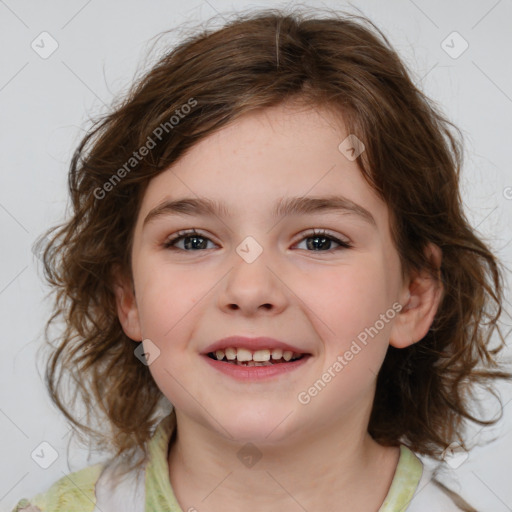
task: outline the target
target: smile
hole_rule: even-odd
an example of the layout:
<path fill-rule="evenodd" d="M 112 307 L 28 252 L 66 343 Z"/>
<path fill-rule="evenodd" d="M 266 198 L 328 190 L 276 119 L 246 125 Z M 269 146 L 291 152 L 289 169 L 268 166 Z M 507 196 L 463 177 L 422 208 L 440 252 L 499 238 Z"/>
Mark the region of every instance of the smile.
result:
<path fill-rule="evenodd" d="M 235 365 L 248 367 L 259 366 L 268 366 L 286 363 L 300 359 L 305 356 L 305 354 L 284 350 L 278 348 L 270 349 L 261 349 L 253 351 L 243 348 L 227 347 L 226 349 L 213 351 L 207 354 L 211 359 L 224 362 Z"/>

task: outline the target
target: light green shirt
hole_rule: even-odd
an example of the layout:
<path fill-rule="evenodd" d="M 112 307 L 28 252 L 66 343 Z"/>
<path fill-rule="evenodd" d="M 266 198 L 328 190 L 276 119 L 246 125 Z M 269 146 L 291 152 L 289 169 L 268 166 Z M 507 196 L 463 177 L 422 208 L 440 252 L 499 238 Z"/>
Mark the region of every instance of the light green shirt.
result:
<path fill-rule="evenodd" d="M 167 512 L 184 512 L 178 503 L 170 483 L 167 456 L 170 439 L 175 427 L 175 414 L 172 413 L 160 421 L 148 444 L 148 456 L 139 485 L 140 489 L 136 489 L 137 485 L 134 479 L 123 492 L 122 486 L 114 485 L 100 494 L 97 484 L 105 467 L 102 463 L 91 466 L 65 476 L 52 485 L 47 491 L 36 495 L 31 500 L 21 499 L 12 512 L 95 512 L 100 510 L 104 512 Z M 412 512 L 425 510 L 422 505 L 409 507 L 417 491 L 423 472 L 423 465 L 419 458 L 405 446 L 401 444 L 399 461 L 388 493 L 378 512 Z M 138 498 L 126 499 L 127 491 L 133 491 Z M 100 495 L 108 495 L 108 505 L 101 503 Z M 450 500 L 449 510 L 458 510 Z"/>

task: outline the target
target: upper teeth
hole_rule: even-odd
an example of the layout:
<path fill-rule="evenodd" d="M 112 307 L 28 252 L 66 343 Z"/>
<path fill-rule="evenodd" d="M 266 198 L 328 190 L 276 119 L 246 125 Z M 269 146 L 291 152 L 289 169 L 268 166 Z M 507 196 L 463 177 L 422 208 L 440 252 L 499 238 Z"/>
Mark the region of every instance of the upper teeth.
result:
<path fill-rule="evenodd" d="M 223 350 L 219 350 L 215 351 L 216 360 L 221 360 L 225 357 L 229 360 L 234 360 L 236 359 L 243 362 L 248 361 L 262 362 L 269 361 L 272 356 L 272 360 L 278 360 L 282 358 L 286 361 L 289 361 L 293 358 L 300 357 L 301 353 L 295 353 L 291 351 L 284 351 L 281 349 L 265 349 L 253 351 L 243 348 L 236 348 L 230 347 Z"/>

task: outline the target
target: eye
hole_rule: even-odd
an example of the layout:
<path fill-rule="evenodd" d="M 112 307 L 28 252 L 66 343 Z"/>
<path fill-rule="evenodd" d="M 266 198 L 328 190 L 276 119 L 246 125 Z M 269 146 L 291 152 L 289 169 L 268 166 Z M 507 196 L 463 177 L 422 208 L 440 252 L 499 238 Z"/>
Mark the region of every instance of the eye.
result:
<path fill-rule="evenodd" d="M 165 249 L 178 250 L 184 250 L 187 252 L 195 252 L 195 250 L 203 250 L 207 249 L 208 242 L 213 242 L 207 237 L 195 230 L 185 230 L 179 232 L 174 236 L 162 244 Z M 313 232 L 307 234 L 301 239 L 301 243 L 304 241 L 312 240 L 312 243 L 306 243 L 306 247 L 314 252 L 329 252 L 342 249 L 347 249 L 353 247 L 350 243 L 343 241 L 332 235 L 330 235 L 324 230 L 313 230 Z M 177 247 L 177 243 L 184 240 L 184 247 Z M 332 249 L 329 247 L 334 243 L 339 245 L 340 247 Z M 325 251 L 326 246 L 329 246 Z"/>
<path fill-rule="evenodd" d="M 353 247 L 349 242 L 343 241 L 332 235 L 330 235 L 324 230 L 313 230 L 313 232 L 305 235 L 301 240 L 301 244 L 303 240 L 304 241 L 312 240 L 312 243 L 305 242 L 308 249 L 313 249 L 313 252 L 329 252 L 342 249 L 347 249 Z M 322 247 L 330 246 L 333 242 L 337 244 L 341 247 L 332 249 L 322 250 Z"/>
<path fill-rule="evenodd" d="M 167 249 L 175 250 L 179 249 L 191 252 L 187 249 L 206 249 L 207 241 L 211 241 L 210 239 L 204 236 L 200 233 L 194 230 L 186 230 L 179 232 L 173 237 L 164 242 L 163 247 Z M 184 249 L 180 247 L 176 247 L 176 243 L 184 239 Z"/>

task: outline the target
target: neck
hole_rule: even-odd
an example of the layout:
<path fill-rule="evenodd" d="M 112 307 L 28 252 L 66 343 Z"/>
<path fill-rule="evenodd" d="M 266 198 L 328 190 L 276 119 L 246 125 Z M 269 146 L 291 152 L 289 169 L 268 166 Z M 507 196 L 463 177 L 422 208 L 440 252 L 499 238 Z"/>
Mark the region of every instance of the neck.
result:
<path fill-rule="evenodd" d="M 234 441 L 176 411 L 177 419 L 177 432 L 169 452 L 169 476 L 175 495 L 183 510 L 207 510 L 211 512 L 245 511 L 249 512 L 262 510 L 286 512 L 290 511 L 327 509 L 338 510 L 343 503 L 343 510 L 359 511 L 378 510 L 389 489 L 399 457 L 399 449 L 380 446 L 366 433 L 367 414 L 340 423 L 336 421 L 309 431 L 307 427 L 291 436 L 271 441 L 272 435 L 251 445 Z"/>

